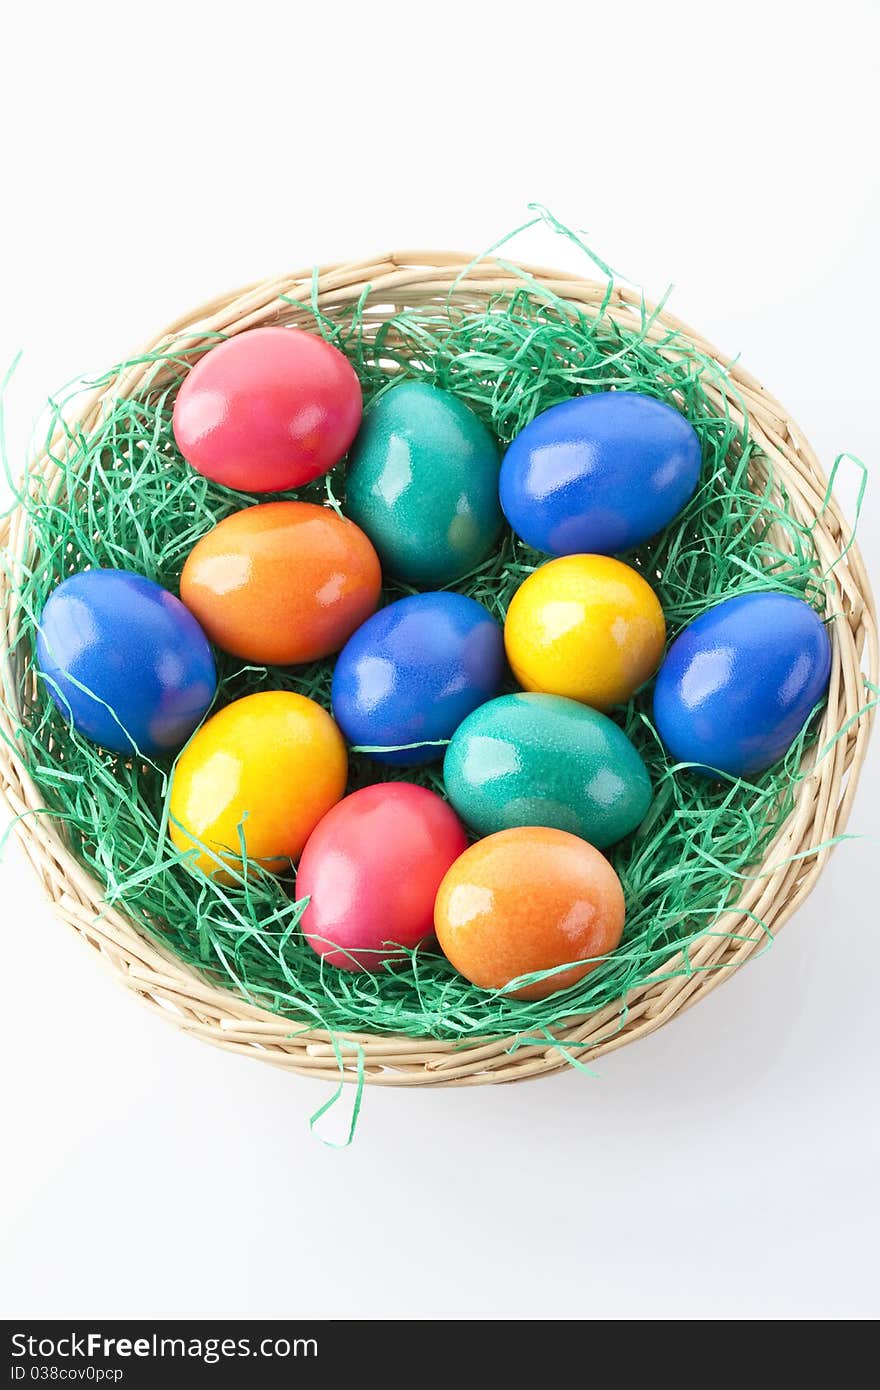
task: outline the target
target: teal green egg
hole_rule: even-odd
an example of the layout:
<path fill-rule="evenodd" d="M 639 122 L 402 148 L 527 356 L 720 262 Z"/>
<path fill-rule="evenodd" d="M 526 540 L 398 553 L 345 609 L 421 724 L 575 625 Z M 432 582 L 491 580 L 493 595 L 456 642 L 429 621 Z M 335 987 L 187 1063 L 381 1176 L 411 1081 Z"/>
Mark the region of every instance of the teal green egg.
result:
<path fill-rule="evenodd" d="M 443 772 L 447 797 L 463 820 L 482 837 L 513 827 L 534 826 L 554 828 L 578 835 L 601 850 L 635 830 L 648 811 L 652 798 L 651 782 L 643 760 L 625 733 L 607 716 L 574 700 L 540 693 L 519 693 L 500 697 L 477 708 L 455 731 L 445 755 Z"/>
<path fill-rule="evenodd" d="M 426 383 L 407 381 L 389 389 L 368 408 L 352 450 L 346 481 L 345 513 L 370 537 L 386 573 L 413 586 L 436 588 L 460 579 L 484 560 L 495 545 L 503 522 L 498 490 L 500 460 L 498 447 L 491 433 L 469 407 L 448 392 Z"/>

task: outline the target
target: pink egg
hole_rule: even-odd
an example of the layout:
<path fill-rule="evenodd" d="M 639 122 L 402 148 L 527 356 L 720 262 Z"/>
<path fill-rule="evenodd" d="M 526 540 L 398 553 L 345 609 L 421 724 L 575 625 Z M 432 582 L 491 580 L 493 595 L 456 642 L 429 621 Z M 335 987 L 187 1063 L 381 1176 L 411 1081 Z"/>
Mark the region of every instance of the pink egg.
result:
<path fill-rule="evenodd" d="M 349 449 L 361 421 L 362 395 L 358 376 L 343 354 L 316 334 L 293 328 L 271 326 L 244 331 L 213 348 L 194 366 L 179 388 L 173 411 L 173 430 L 178 448 L 191 466 L 212 480 L 241 491 L 261 494 L 299 487 L 332 468 Z"/>
<path fill-rule="evenodd" d="M 371 785 L 344 798 L 319 822 L 304 848 L 297 875 L 297 896 L 311 898 L 302 920 L 303 932 L 311 947 L 330 964 L 354 971 L 372 971 L 399 954 L 393 946 L 412 948 L 433 935 L 433 910 L 437 889 L 447 870 L 468 845 L 464 828 L 450 806 L 432 791 L 413 784 L 400 782 Z"/>

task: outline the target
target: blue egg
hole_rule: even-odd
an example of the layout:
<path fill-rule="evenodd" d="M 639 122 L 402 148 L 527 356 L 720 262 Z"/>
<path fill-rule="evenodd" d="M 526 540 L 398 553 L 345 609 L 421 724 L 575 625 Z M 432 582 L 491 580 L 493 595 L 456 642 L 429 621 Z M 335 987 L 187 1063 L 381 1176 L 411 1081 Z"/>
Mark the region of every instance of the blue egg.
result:
<path fill-rule="evenodd" d="M 692 426 L 676 409 L 655 398 L 616 390 L 571 399 L 541 413 L 512 441 L 503 460 L 499 482 L 502 508 L 514 532 L 537 550 L 557 556 L 585 553 L 613 555 L 631 548 L 654 536 L 678 514 L 696 490 L 701 467 L 701 444 Z"/>
<path fill-rule="evenodd" d="M 487 610 L 473 599 L 451 592 L 427 592 L 396 601 L 369 618 L 351 637 L 338 656 L 332 683 L 332 705 L 334 717 L 351 745 L 370 749 L 372 758 L 387 764 L 416 765 L 441 759 L 445 744 L 465 717 L 498 692 L 506 669 L 501 629 Z"/>
<path fill-rule="evenodd" d="M 654 722 L 667 749 L 675 761 L 696 763 L 700 772 L 711 774 L 712 769 L 747 778 L 763 770 L 782 758 L 828 687 L 832 648 L 822 620 L 805 601 L 782 592 L 744 594 L 716 605 L 692 622 L 673 642 L 657 677 L 654 696 Z"/>
<path fill-rule="evenodd" d="M 127 755 L 136 752 L 153 757 L 176 751 L 186 742 L 208 709 L 216 690 L 216 672 L 210 646 L 198 622 L 177 598 L 146 577 L 123 570 L 94 569 L 71 576 L 57 587 L 45 604 L 38 629 L 37 661 L 52 699 L 77 732 L 104 748 Z"/>

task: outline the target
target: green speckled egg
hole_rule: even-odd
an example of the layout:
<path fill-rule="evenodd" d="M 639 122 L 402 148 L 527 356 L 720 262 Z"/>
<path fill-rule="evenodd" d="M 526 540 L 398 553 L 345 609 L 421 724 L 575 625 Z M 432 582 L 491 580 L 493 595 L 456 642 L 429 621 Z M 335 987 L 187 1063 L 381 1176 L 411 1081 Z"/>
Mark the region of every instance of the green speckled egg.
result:
<path fill-rule="evenodd" d="M 653 796 L 646 765 L 625 733 L 610 718 L 574 700 L 540 693 L 519 693 L 494 699 L 475 710 L 457 729 L 444 756 L 444 780 L 449 800 L 462 818 L 481 836 L 516 827 L 542 826 L 574 833 L 601 850 L 633 831 L 645 817 Z"/>
<path fill-rule="evenodd" d="M 438 587 L 461 578 L 486 558 L 497 540 L 503 521 L 498 492 L 500 461 L 495 439 L 471 409 L 449 393 L 429 384 L 407 381 L 388 390 L 367 411 L 352 450 L 346 484 L 345 512 L 371 538 L 387 574 L 418 587 Z"/>

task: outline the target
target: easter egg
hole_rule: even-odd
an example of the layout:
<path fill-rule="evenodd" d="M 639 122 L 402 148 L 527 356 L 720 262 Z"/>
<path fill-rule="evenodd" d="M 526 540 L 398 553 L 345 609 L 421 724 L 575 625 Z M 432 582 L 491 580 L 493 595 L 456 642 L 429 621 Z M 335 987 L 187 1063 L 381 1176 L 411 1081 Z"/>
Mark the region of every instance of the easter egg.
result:
<path fill-rule="evenodd" d="M 515 677 L 525 689 L 565 696 L 601 710 L 625 702 L 654 673 L 661 658 L 665 639 L 665 620 L 656 594 L 636 570 L 618 560 L 600 555 L 572 555 L 553 560 L 536 569 L 521 585 L 510 602 L 505 627 L 505 647 Z"/>
<path fill-rule="evenodd" d="M 482 604 L 457 593 L 429 592 L 397 600 L 368 619 L 351 637 L 337 659 L 332 685 L 333 714 L 349 742 L 382 763 L 412 766 L 441 759 L 445 743 L 468 713 L 499 691 L 505 669 L 502 631 Z"/>
<path fill-rule="evenodd" d="M 577 553 L 613 554 L 638 545 L 660 531 L 681 511 L 696 489 L 701 467 L 701 444 L 695 430 L 679 411 L 659 400 L 633 392 L 613 391 L 578 397 L 558 404 L 538 415 L 511 443 L 502 462 L 499 491 L 504 512 L 513 530 L 533 548 L 559 556 Z"/>
<path fill-rule="evenodd" d="M 495 440 L 473 411 L 460 400 L 433 385 L 408 381 L 392 387 L 369 406 L 351 454 L 346 481 L 346 512 L 366 531 L 378 550 L 385 571 L 414 586 L 437 587 L 458 580 L 482 562 L 494 546 L 503 522 L 498 496 L 499 454 Z"/>
<path fill-rule="evenodd" d="M 52 699 L 77 732 L 110 751 L 156 757 L 177 750 L 189 738 L 211 704 L 216 688 L 216 673 L 210 646 L 198 622 L 177 598 L 144 576 L 123 570 L 93 569 L 68 577 L 52 592 L 43 609 L 37 635 L 37 663 Z"/>
<path fill-rule="evenodd" d="M 828 688 L 831 664 L 831 647 L 825 626 L 815 611 L 801 598 L 778 592 L 740 594 L 709 609 L 683 630 L 671 645 L 657 678 L 654 694 L 654 722 L 673 760 L 694 763 L 704 774 L 713 769 L 746 778 L 767 768 L 783 756 Z"/>
<path fill-rule="evenodd" d="M 433 935 L 433 909 L 437 890 L 446 871 L 467 846 L 467 836 L 452 808 L 432 791 L 417 785 L 400 782 L 366 786 L 340 801 L 321 820 L 305 846 L 297 874 L 297 897 L 311 899 L 301 921 L 305 939 L 329 964 L 356 971 L 378 970 L 384 961 L 402 956 L 393 946 L 412 948 Z"/>
<path fill-rule="evenodd" d="M 271 872 L 283 872 L 299 855 L 316 824 L 344 794 L 347 775 L 347 756 L 343 738 L 329 714 L 312 700 L 291 692 L 265 691 L 232 702 L 207 721 L 183 751 L 174 770 L 169 803 L 169 824 L 171 839 L 180 850 L 199 850 L 188 862 L 192 868 L 227 882 L 224 864 L 239 872 L 242 867 L 241 848 L 243 842 L 248 860 Z"/>
<path fill-rule="evenodd" d="M 653 792 L 645 764 L 625 733 L 606 716 L 575 701 L 534 692 L 502 696 L 479 707 L 458 726 L 445 753 L 443 773 L 447 795 L 462 819 L 481 836 L 517 826 L 546 826 L 576 834 L 601 849 L 631 833 L 646 815 Z"/>
<path fill-rule="evenodd" d="M 597 849 L 574 835 L 554 828 L 520 827 L 501 831 L 473 844 L 454 862 L 441 883 L 435 905 L 435 929 L 440 946 L 457 971 L 480 988 L 498 991 L 523 975 L 556 969 L 554 974 L 511 991 L 512 998 L 541 999 L 580 980 L 620 943 L 625 915 L 623 890 L 614 869 Z"/>
<path fill-rule="evenodd" d="M 280 501 L 246 508 L 223 519 L 195 545 L 184 566 L 180 587 L 182 601 L 198 618 L 209 638 L 226 652 L 262 664 L 286 665 L 309 662 L 339 650 L 355 629 L 377 608 L 381 586 L 381 572 L 377 554 L 362 530 L 327 507 L 296 501 Z"/>
<path fill-rule="evenodd" d="M 293 328 L 264 327 L 243 332 L 215 346 L 197 362 L 179 388 L 173 411 L 173 431 L 179 450 L 190 465 L 209 478 L 228 487 L 247 492 L 272 492 L 299 487 L 331 469 L 347 451 L 360 425 L 363 398 L 357 375 L 347 359 L 334 347 L 316 334 Z"/>

